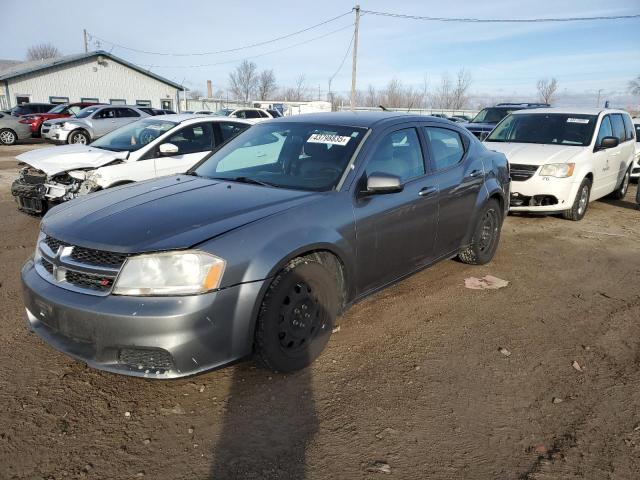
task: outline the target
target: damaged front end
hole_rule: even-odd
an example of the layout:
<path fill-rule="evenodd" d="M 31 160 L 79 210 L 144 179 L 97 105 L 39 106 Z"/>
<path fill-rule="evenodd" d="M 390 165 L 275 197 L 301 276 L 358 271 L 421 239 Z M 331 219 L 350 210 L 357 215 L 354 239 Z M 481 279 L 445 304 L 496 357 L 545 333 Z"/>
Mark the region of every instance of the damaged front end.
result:
<path fill-rule="evenodd" d="M 100 188 L 92 177 L 94 170 L 76 170 L 64 172 L 49 176 L 44 172 L 28 165 L 20 171 L 19 178 L 14 181 L 11 188 L 11 192 L 17 203 L 19 210 L 32 215 L 40 215 L 45 213 L 50 206 L 96 191 Z"/>

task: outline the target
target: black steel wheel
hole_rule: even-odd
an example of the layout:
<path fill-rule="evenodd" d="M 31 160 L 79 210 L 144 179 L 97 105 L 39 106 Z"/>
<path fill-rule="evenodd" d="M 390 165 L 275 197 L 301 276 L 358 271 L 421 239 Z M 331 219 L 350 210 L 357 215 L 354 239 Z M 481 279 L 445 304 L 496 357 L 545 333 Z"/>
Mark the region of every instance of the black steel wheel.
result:
<path fill-rule="evenodd" d="M 495 199 L 490 199 L 480 212 L 478 218 L 470 245 L 458 253 L 458 257 L 463 263 L 479 265 L 488 263 L 494 256 L 498 246 L 502 224 L 502 215 L 500 205 Z"/>

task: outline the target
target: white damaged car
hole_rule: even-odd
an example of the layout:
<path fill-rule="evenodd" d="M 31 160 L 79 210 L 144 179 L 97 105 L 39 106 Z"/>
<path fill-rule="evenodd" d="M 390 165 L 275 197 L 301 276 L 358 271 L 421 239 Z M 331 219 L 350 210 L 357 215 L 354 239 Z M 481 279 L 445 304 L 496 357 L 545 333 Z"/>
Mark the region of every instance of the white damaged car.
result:
<path fill-rule="evenodd" d="M 628 188 L 635 151 L 635 131 L 629 114 L 623 110 L 603 109 L 576 109 L 542 108 L 533 110 L 521 110 L 512 113 L 500 122 L 486 139 L 485 144 L 488 148 L 505 154 L 510 164 L 511 182 L 510 211 L 522 212 L 559 213 L 566 219 L 581 220 L 586 212 L 589 202 L 610 195 L 619 199 L 624 197 Z"/>
<path fill-rule="evenodd" d="M 13 183 L 11 189 L 20 210 L 30 214 L 42 214 L 51 206 L 98 190 L 167 175 L 185 172 L 220 145 L 247 128 L 254 122 L 246 120 L 221 117 L 186 115 L 148 117 L 122 127 L 107 134 L 89 145 L 71 145 L 33 150 L 15 158 L 26 165 Z"/>

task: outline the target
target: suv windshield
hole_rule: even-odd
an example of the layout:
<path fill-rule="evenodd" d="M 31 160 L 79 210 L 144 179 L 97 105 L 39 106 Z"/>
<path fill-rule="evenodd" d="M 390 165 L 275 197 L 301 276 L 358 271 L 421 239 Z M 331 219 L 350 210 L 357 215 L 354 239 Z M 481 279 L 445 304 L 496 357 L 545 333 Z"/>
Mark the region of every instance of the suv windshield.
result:
<path fill-rule="evenodd" d="M 144 119 L 132 123 L 121 128 L 115 130 L 94 141 L 91 146 L 113 151 L 135 151 L 150 143 L 161 135 L 175 127 L 178 123 L 159 119 Z"/>
<path fill-rule="evenodd" d="M 586 146 L 590 144 L 593 134 L 597 116 L 580 114 L 555 114 L 529 113 L 511 115 L 500 123 L 487 138 L 485 142 L 503 142 L 570 145 L 575 146 Z"/>
<path fill-rule="evenodd" d="M 195 169 L 195 175 L 211 178 L 240 181 L 301 190 L 320 191 L 327 191 L 335 188 L 343 174 L 357 146 L 364 136 L 365 129 L 342 126 L 334 126 L 300 123 L 260 124 L 249 129 L 228 143 Z"/>
<path fill-rule="evenodd" d="M 89 116 L 101 107 L 94 106 L 90 106 L 92 107 L 87 107 L 78 112 L 79 113 L 75 116 L 78 118 L 85 118 Z"/>
<path fill-rule="evenodd" d="M 505 117 L 514 110 L 512 109 L 500 108 L 493 107 L 489 108 L 486 108 L 480 111 L 471 121 L 471 123 L 498 123 Z"/>

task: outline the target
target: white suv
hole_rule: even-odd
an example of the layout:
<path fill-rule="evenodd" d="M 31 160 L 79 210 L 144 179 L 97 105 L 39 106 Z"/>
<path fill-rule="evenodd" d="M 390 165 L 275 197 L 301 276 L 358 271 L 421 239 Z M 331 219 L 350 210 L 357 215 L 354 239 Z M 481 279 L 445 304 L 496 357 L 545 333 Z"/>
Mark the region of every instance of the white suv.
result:
<path fill-rule="evenodd" d="M 514 112 L 500 122 L 485 141 L 488 148 L 505 154 L 509 160 L 511 172 L 511 211 L 550 213 L 561 213 L 565 219 L 581 220 L 586 212 L 589 202 L 610 194 L 619 199 L 624 197 L 627 192 L 635 150 L 635 132 L 631 118 L 626 111 L 607 109 L 575 109 L 544 108 L 532 110 L 523 110 Z"/>
<path fill-rule="evenodd" d="M 640 180 L 640 118 L 634 118 L 633 121 L 636 134 L 635 159 L 632 167 L 631 174 L 631 178 L 638 180 Z"/>

